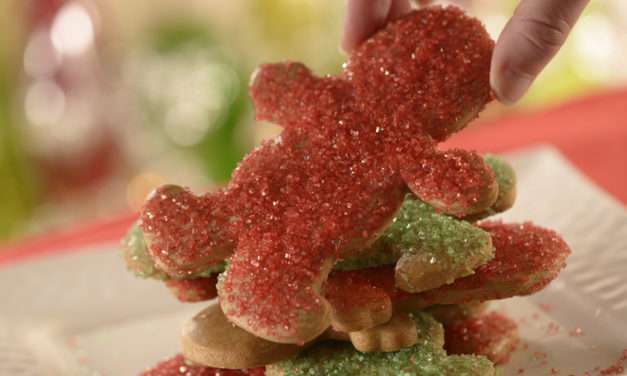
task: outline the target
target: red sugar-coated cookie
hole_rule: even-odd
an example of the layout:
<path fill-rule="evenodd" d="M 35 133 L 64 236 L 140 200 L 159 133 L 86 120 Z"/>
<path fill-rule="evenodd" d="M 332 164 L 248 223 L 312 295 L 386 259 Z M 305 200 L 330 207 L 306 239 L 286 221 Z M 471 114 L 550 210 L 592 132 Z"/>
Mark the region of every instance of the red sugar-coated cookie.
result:
<path fill-rule="evenodd" d="M 472 354 L 485 356 L 496 364 L 503 364 L 507 362 L 511 354 L 517 347 L 519 341 L 516 322 L 497 312 L 491 312 L 463 320 L 455 321 L 445 325 L 445 348 L 449 354 Z"/>
<path fill-rule="evenodd" d="M 216 193 L 197 197 L 180 188 L 168 187 L 153 195 L 142 212 L 142 226 L 150 252 L 160 269 L 171 275 L 188 275 L 201 272 L 234 251 L 229 268 L 219 284 L 220 304 L 230 321 L 258 336 L 275 342 L 304 343 L 320 335 L 330 325 L 330 306 L 321 293 L 322 286 L 335 261 L 373 240 L 394 216 L 409 188 L 427 202 L 441 201 L 443 210 L 460 216 L 482 210 L 490 206 L 490 187 L 478 194 L 477 185 L 494 186 L 494 178 L 474 156 L 451 151 L 466 163 L 450 162 L 450 154 L 435 151 L 436 144 L 464 126 L 490 101 L 489 68 L 493 42 L 479 21 L 468 17 L 458 8 L 431 7 L 415 11 L 388 25 L 354 51 L 340 77 L 316 77 L 301 63 L 263 64 L 254 75 L 250 89 L 258 119 L 276 122 L 285 128 L 280 136 L 264 143 L 245 157 L 236 169 L 228 186 Z M 424 161 L 447 166 L 446 174 L 424 173 L 412 167 Z M 454 201 L 439 189 L 457 188 Z"/>
<path fill-rule="evenodd" d="M 568 245 L 553 231 L 536 226 L 530 223 L 518 224 L 505 224 L 498 222 L 484 222 L 479 226 L 490 233 L 495 250 L 494 258 L 476 269 L 473 275 L 457 279 L 452 284 L 415 294 L 409 294 L 395 287 L 394 266 L 365 269 L 350 272 L 334 271 L 330 276 L 325 287 L 326 297 L 332 305 L 332 310 L 346 315 L 350 314 L 352 305 L 360 305 L 362 312 L 373 307 L 373 314 L 376 318 L 377 300 L 386 305 L 389 297 L 395 309 L 410 310 L 419 310 L 429 306 L 445 304 L 459 304 L 501 299 L 522 295 L 529 295 L 542 289 L 555 278 L 563 268 L 570 251 Z M 360 312 L 363 317 L 368 313 Z"/>
<path fill-rule="evenodd" d="M 217 274 L 214 274 L 209 277 L 203 277 L 191 279 L 176 280 L 172 279 L 165 281 L 166 286 L 170 289 L 179 301 L 184 302 L 197 302 L 212 299 L 217 297 L 216 282 L 217 284 Z"/>
<path fill-rule="evenodd" d="M 565 267 L 567 258 L 570 253 L 570 249 L 563 239 L 553 231 L 536 226 L 530 223 L 516 224 L 505 224 L 496 221 L 482 222 L 479 227 L 490 233 L 495 251 L 495 256 L 492 260 L 476 269 L 473 275 L 455 280 L 452 284 L 411 296 L 412 304 L 425 307 L 434 304 L 457 304 L 475 301 L 484 301 L 531 294 L 540 290 L 557 277 L 560 271 Z"/>
<path fill-rule="evenodd" d="M 262 376 L 266 373 L 263 368 L 258 368 L 246 370 L 235 370 L 219 369 L 203 366 L 193 365 L 185 360 L 183 356 L 179 354 L 172 358 L 161 362 L 152 368 L 140 373 L 139 376 Z"/>

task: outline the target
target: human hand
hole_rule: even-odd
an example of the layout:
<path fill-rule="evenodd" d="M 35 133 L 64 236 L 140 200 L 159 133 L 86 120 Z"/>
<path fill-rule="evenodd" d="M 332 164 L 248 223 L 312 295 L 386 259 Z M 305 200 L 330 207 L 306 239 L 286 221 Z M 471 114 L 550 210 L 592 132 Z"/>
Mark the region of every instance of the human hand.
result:
<path fill-rule="evenodd" d="M 584 8 L 590 0 L 522 0 L 503 30 L 496 44 L 492 59 L 490 79 L 492 88 L 502 103 L 511 104 L 517 101 L 523 96 L 537 76 L 559 50 Z M 350 51 L 387 23 L 400 17 L 411 10 L 410 0 L 348 0 L 342 46 L 345 51 Z M 428 5 L 431 0 L 420 0 L 418 5 Z"/>

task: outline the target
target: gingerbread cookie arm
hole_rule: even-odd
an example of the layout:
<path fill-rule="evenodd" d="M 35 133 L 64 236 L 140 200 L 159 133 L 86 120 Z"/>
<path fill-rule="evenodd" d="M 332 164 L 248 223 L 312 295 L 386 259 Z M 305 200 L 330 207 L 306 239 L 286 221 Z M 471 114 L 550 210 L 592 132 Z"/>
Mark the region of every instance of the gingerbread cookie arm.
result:
<path fill-rule="evenodd" d="M 336 79 L 316 77 L 304 64 L 296 62 L 285 62 L 287 63 L 263 64 L 253 72 L 249 90 L 254 103 L 256 119 L 270 122 L 287 127 L 295 125 L 299 126 L 320 124 L 324 112 L 319 110 L 329 105 L 333 106 L 337 98 L 336 91 L 341 91 L 341 87 L 347 86 Z M 315 107 L 309 104 L 313 103 L 325 103 L 326 106 Z"/>
<path fill-rule="evenodd" d="M 221 265 L 226 258 L 232 253 L 234 235 L 232 231 L 231 215 L 222 198 L 223 193 L 219 192 L 202 196 L 196 196 L 184 188 L 172 185 L 166 185 L 157 189 L 150 195 L 141 212 L 141 227 L 148 250 L 156 266 L 170 276 L 177 279 L 194 277 L 202 274 Z"/>
<path fill-rule="evenodd" d="M 424 153 L 413 160 L 408 156 L 402 157 L 401 174 L 411 190 L 421 199 L 437 209 L 454 216 L 461 217 L 481 212 L 493 205 L 497 199 L 498 193 L 498 187 L 491 169 L 478 154 L 458 149 L 453 149 L 444 152 Z"/>

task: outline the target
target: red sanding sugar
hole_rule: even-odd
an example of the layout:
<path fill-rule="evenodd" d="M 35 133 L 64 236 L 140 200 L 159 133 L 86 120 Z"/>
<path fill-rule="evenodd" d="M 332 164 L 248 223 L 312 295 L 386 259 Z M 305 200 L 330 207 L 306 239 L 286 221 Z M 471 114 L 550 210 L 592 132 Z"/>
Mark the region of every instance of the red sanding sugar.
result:
<path fill-rule="evenodd" d="M 607 376 L 622 375 L 625 371 L 625 364 L 627 361 L 627 349 L 625 349 L 615 363 L 609 367 L 604 369 L 600 369 L 600 375 Z"/>
<path fill-rule="evenodd" d="M 197 302 L 212 299 L 218 296 L 216 287 L 217 279 L 217 274 L 213 274 L 209 277 L 203 277 L 199 278 L 178 280 L 174 279 L 168 280 L 165 283 L 168 288 L 173 292 L 179 301 L 184 302 Z"/>
<path fill-rule="evenodd" d="M 197 365 L 193 365 L 185 360 L 183 356 L 180 354 L 172 358 L 161 362 L 152 368 L 143 372 L 138 376 L 262 376 L 266 373 L 263 368 L 259 368 L 244 370 L 235 370 L 219 369 Z"/>
<path fill-rule="evenodd" d="M 351 271 L 339 271 L 331 273 L 327 281 L 325 288 L 325 296 L 336 309 L 342 309 L 359 308 L 365 306 L 371 306 L 381 305 L 390 298 L 393 302 L 399 300 L 408 294 L 398 289 L 394 286 L 394 269 L 390 267 L 377 267 Z"/>
<path fill-rule="evenodd" d="M 468 319 L 456 321 L 445 326 L 445 349 L 451 354 L 470 354 L 483 355 L 487 357 L 496 364 L 503 364 L 507 362 L 511 353 L 515 350 L 518 344 L 517 326 L 514 321 L 499 313 L 495 312 L 475 316 Z"/>

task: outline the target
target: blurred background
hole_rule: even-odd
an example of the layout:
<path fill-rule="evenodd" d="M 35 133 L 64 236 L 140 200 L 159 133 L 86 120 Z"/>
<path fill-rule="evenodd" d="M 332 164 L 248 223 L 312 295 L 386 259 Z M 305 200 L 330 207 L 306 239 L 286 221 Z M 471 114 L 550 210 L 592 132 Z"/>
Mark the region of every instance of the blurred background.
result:
<path fill-rule="evenodd" d="M 202 191 L 225 182 L 240 157 L 262 139 L 277 133 L 276 126 L 255 122 L 247 92 L 248 77 L 256 65 L 265 61 L 302 60 L 319 74 L 337 73 L 344 58 L 338 49 L 344 2 L 337 0 L 185 0 L 1 0 L 0 5 L 0 209 L 0 244 L 24 237 L 136 211 L 147 193 L 155 186 L 172 181 Z M 529 111 L 627 83 L 627 3 L 623 0 L 593 1 L 560 54 L 542 74 L 527 97 L 514 108 L 492 105 L 482 119 L 493 119 L 514 112 Z M 482 19 L 495 39 L 517 3 L 513 0 L 463 1 L 468 11 Z"/>

